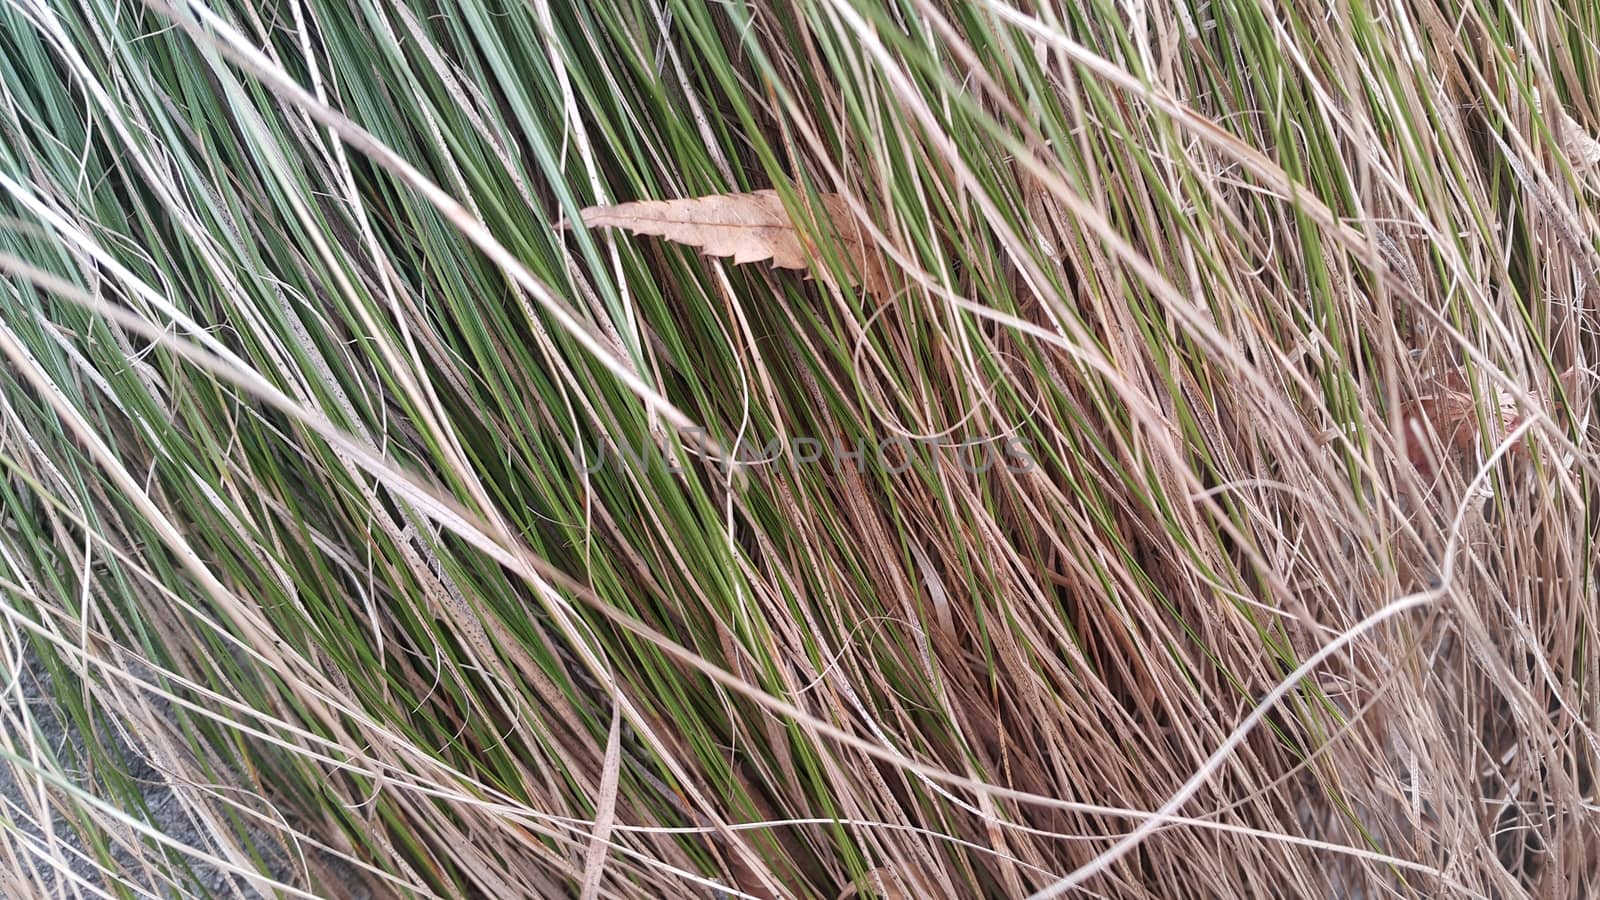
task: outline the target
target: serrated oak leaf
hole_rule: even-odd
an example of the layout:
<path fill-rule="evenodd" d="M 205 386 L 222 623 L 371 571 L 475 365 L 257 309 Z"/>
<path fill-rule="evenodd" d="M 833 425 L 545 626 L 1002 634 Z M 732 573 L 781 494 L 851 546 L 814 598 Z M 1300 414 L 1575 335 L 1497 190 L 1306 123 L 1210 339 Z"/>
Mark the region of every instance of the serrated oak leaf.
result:
<path fill-rule="evenodd" d="M 588 227 L 619 227 L 635 234 L 656 236 L 697 248 L 710 256 L 731 257 L 735 264 L 766 261 L 779 268 L 806 270 L 827 275 L 822 253 L 796 227 L 775 190 L 769 190 L 660 201 L 642 201 L 584 208 L 579 214 Z M 825 233 L 831 226 L 842 262 L 851 276 L 877 297 L 887 297 L 887 280 L 881 259 L 845 199 L 837 194 L 823 194 L 814 214 Z"/>

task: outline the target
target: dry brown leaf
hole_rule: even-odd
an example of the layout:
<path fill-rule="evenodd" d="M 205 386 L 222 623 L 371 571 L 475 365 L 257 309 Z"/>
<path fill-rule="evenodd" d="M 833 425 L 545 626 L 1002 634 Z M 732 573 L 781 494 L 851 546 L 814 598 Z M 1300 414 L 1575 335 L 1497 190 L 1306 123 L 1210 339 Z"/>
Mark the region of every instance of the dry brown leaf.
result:
<path fill-rule="evenodd" d="M 1447 453 L 1470 453 L 1474 448 L 1478 434 L 1477 403 L 1462 373 L 1452 372 L 1437 381 L 1402 409 L 1402 417 L 1406 430 L 1406 445 L 1408 460 L 1420 471 L 1431 473 L 1430 451 L 1425 435 L 1430 426 L 1438 435 Z M 1499 422 L 1495 430 L 1502 435 L 1514 428 L 1517 412 L 1515 401 L 1501 392 L 1497 392 Z"/>
<path fill-rule="evenodd" d="M 1451 372 L 1437 380 L 1421 394 L 1402 408 L 1402 420 L 1406 429 L 1405 440 L 1408 459 L 1420 471 L 1431 475 L 1430 453 L 1425 435 L 1429 425 L 1437 433 L 1447 453 L 1470 454 L 1475 448 L 1478 435 L 1478 407 L 1470 386 L 1461 372 Z M 1501 440 L 1516 428 L 1522 417 L 1517 399 L 1505 390 L 1494 388 L 1494 402 L 1498 408 L 1491 411 L 1499 420 L 1493 427 L 1495 440 Z M 1519 444 L 1511 452 L 1521 452 Z"/>
<path fill-rule="evenodd" d="M 580 215 L 589 227 L 619 227 L 636 234 L 659 236 L 677 243 L 697 247 L 709 256 L 730 257 L 735 264 L 766 261 L 779 268 L 808 270 L 828 275 L 820 253 L 795 226 L 775 189 L 752 192 L 660 201 L 644 201 L 584 208 Z M 820 209 L 814 210 L 819 223 L 833 226 L 843 263 L 852 268 L 856 279 L 875 296 L 888 297 L 887 279 L 881 258 L 844 198 L 836 194 L 822 194 Z"/>

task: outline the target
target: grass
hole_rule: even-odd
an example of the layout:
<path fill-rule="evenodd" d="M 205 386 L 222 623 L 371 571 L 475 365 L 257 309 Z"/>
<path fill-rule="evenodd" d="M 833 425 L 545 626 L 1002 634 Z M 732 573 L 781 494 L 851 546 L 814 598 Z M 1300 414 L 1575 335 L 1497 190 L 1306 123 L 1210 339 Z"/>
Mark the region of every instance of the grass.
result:
<path fill-rule="evenodd" d="M 487 2 L 50 3 L 0 3 L 0 705 L 0 757 L 18 789 L 0 796 L 1 893 L 19 896 L 1061 896 L 1585 896 L 1597 890 L 1596 468 L 1592 398 L 1600 269 L 1593 135 L 1600 134 L 1600 8 L 1542 2 L 1045 4 L 926 0 Z M 842 193 L 870 222 L 894 284 L 891 298 L 573 224 L 581 206 L 772 188 L 799 210 L 818 192 Z M 1032 464 L 976 469 L 959 454 L 1010 440 Z M 1435 398 L 1445 382 L 1471 395 L 1445 412 Z"/>

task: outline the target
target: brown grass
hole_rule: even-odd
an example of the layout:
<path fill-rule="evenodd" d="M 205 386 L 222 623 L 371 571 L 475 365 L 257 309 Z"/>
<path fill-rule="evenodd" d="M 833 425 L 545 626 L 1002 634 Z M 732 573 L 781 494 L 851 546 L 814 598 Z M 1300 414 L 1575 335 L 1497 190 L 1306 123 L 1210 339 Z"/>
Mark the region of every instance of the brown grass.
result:
<path fill-rule="evenodd" d="M 194 856 L 283 890 L 429 896 L 1600 897 L 1594 362 L 1600 287 L 1596 200 L 1600 13 L 1552 4 L 1386 3 L 1370 9 L 1220 3 L 1005 7 L 987 3 L 678 5 L 668 34 L 650 4 L 518 8 L 476 20 L 477 6 L 235 8 L 211 15 L 154 2 L 135 28 L 99 11 L 64 12 L 71 34 L 29 0 L 0 22 L 0 46 L 18 48 L 0 108 L 5 462 L 5 647 L 41 655 L 98 771 L 82 777 L 23 707 L 8 707 L 0 747 L 24 791 L 2 816 L 107 842 L 76 888 L 185 880 L 118 767 L 127 747 L 148 755 L 198 824 Z M 844 196 L 888 264 L 888 297 L 568 227 L 578 206 L 752 189 Z M 914 465 L 722 462 L 786 436 L 832 445 L 922 440 Z M 17 896 L 69 883 L 66 849 L 6 829 Z M 561 451 L 574 436 L 601 450 L 629 441 L 674 455 L 683 472 L 577 468 Z M 965 469 L 953 444 L 1025 439 L 1033 465 Z M 44 122 L 87 85 L 109 94 L 61 151 Z"/>

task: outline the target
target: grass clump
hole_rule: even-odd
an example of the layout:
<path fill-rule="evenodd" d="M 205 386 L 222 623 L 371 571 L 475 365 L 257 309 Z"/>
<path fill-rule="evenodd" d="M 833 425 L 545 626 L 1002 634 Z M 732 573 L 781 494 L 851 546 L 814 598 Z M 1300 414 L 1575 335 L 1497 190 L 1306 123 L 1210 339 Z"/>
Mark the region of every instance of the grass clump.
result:
<path fill-rule="evenodd" d="M 0 642 L 3 888 L 18 896 L 1064 896 L 1588 896 L 1596 879 L 1596 468 L 1591 373 L 1596 347 L 1600 9 L 1551 3 L 1021 5 L 915 0 L 544 2 L 8 3 L 0 7 Z M 769 189 L 795 211 L 836 194 L 865 222 L 890 284 L 877 293 L 580 226 L 581 207 Z M 846 263 L 820 222 L 801 221 L 832 272 Z"/>

